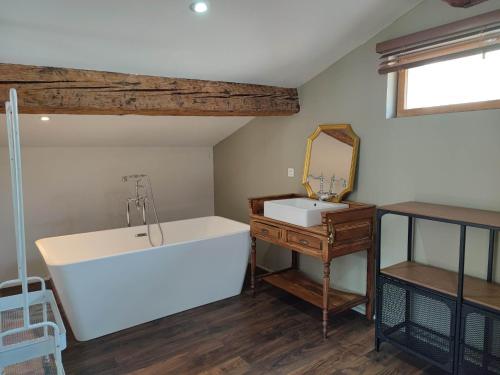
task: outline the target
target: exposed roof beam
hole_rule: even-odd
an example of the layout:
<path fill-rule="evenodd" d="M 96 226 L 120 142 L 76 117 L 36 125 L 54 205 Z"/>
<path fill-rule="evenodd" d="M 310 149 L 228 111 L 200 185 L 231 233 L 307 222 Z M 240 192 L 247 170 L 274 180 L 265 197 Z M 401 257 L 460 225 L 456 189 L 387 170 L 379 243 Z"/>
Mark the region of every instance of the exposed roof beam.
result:
<path fill-rule="evenodd" d="M 297 89 L 249 84 L 159 77 L 85 70 L 10 64 L 0 64 L 0 102 L 5 102 L 8 97 L 8 89 L 12 87 L 17 88 L 19 109 L 21 113 L 41 114 L 50 114 L 123 115 L 127 114 L 144 115 L 207 116 L 278 116 L 291 115 L 300 111 Z"/>
<path fill-rule="evenodd" d="M 485 0 L 442 0 L 444 1 L 450 5 L 454 7 L 460 7 L 465 8 L 473 6 L 482 2 L 487 1 Z"/>

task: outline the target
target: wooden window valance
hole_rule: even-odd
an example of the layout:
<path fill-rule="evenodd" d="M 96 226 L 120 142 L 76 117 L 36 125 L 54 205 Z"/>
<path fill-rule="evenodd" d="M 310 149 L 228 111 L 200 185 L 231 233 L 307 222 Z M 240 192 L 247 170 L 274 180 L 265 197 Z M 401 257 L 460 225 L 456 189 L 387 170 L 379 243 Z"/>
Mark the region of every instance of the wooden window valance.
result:
<path fill-rule="evenodd" d="M 381 54 L 381 62 L 378 69 L 379 74 L 384 74 L 439 61 L 476 54 L 477 53 L 500 49 L 500 9 L 491 12 L 404 36 L 379 43 L 375 46 L 377 53 Z"/>

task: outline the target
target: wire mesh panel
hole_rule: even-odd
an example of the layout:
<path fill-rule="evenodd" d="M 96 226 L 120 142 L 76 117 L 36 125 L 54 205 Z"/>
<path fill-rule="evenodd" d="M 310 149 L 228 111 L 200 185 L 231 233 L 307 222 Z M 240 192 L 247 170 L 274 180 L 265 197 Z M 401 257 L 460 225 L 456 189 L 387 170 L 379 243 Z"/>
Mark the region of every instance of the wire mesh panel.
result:
<path fill-rule="evenodd" d="M 438 294 L 430 293 L 415 286 L 380 276 L 378 284 L 378 314 L 379 334 L 383 338 L 426 358 L 436 365 L 448 371 L 452 371 L 453 359 L 453 348 L 456 307 L 455 301 Z"/>
<path fill-rule="evenodd" d="M 23 308 L 10 309 L 12 310 L 1 311 L 0 322 L 1 322 L 0 331 L 4 332 L 13 329 L 23 327 Z M 40 323 L 47 320 L 50 321 L 55 321 L 50 303 L 40 303 L 29 306 L 30 314 L 30 324 Z M 22 331 L 24 332 L 5 336 L 2 343 L 5 346 L 14 344 L 39 338 L 44 336 L 44 328 L 38 328 L 34 329 Z M 52 327 L 47 327 L 47 334 L 53 337 L 54 333 Z M 45 307 L 46 311 L 46 318 L 44 318 L 43 308 Z"/>
<path fill-rule="evenodd" d="M 21 307 L 0 311 L 0 332 L 7 333 L 0 342 L 0 348 L 7 349 L 21 345 L 31 345 L 31 343 L 39 343 L 46 337 L 54 338 L 55 333 L 53 327 L 40 327 L 23 329 L 23 308 Z M 21 362 L 13 361 L 14 364 L 5 367 L 2 375 L 54 375 L 63 373 L 63 369 L 58 373 L 58 367 L 53 354 L 39 356 Z M 48 321 L 52 322 L 56 321 L 52 308 L 51 303 L 43 301 L 29 305 L 29 315 L 31 325 Z M 17 333 L 8 334 L 9 330 Z M 22 329 L 18 332 L 13 330 L 17 329 Z M 1 353 L 0 355 L 6 355 Z"/>
<path fill-rule="evenodd" d="M 461 351 L 460 370 L 461 374 L 500 374 L 500 313 L 496 314 L 474 307 L 464 304 L 463 313 L 463 320 L 461 336 Z"/>
<path fill-rule="evenodd" d="M 57 367 L 53 355 L 49 355 L 49 356 L 37 358 L 17 364 L 9 366 L 4 369 L 4 374 L 7 375 L 58 375 L 57 371 Z"/>

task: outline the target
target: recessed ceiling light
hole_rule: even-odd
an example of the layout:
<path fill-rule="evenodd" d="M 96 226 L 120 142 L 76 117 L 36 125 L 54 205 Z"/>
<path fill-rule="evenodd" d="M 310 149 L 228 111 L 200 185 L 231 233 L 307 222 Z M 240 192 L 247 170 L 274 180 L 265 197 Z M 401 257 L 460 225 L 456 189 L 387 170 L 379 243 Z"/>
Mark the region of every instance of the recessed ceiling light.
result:
<path fill-rule="evenodd" d="M 207 12 L 208 8 L 208 5 L 206 1 L 193 1 L 190 6 L 190 9 L 196 13 L 203 13 Z"/>
<path fill-rule="evenodd" d="M 50 120 L 50 117 L 46 116 L 41 116 L 40 119 L 41 121 L 46 122 Z"/>

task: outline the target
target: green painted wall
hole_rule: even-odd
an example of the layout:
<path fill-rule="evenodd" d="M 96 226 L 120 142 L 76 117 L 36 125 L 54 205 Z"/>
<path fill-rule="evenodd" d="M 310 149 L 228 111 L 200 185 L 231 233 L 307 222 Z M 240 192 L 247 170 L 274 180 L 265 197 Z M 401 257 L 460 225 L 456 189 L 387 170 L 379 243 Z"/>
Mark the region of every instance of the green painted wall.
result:
<path fill-rule="evenodd" d="M 479 111 L 395 119 L 385 119 L 386 77 L 377 74 L 378 57 L 374 50 L 377 42 L 500 8 L 500 1 L 492 0 L 467 10 L 451 8 L 442 1 L 427 0 L 360 47 L 356 49 L 299 89 L 302 109 L 296 116 L 281 118 L 257 118 L 220 143 L 214 148 L 215 192 L 215 206 L 216 214 L 248 222 L 247 197 L 290 192 L 304 192 L 300 180 L 307 136 L 321 123 L 350 123 L 361 139 L 360 157 L 356 190 L 349 198 L 366 203 L 385 204 L 399 201 L 416 200 L 496 210 L 500 210 L 500 110 Z M 419 222 L 416 229 L 417 260 L 452 269 L 457 267 L 459 227 L 448 225 Z M 347 290 L 363 291 L 365 280 L 365 255 L 359 254 L 344 257 L 334 261 L 332 272 L 333 283 Z M 383 246 L 383 264 L 392 264 L 404 258 L 405 248 L 406 224 L 399 219 L 384 219 Z M 469 233 L 467 272 L 477 275 L 486 275 L 487 232 L 474 230 Z M 259 264 L 274 269 L 289 262 L 289 253 L 258 243 Z M 321 264 L 304 256 L 300 267 L 316 279 L 321 275 Z M 296 168 L 296 178 L 287 178 L 287 167 Z M 496 279 L 500 278 L 499 266 Z"/>

